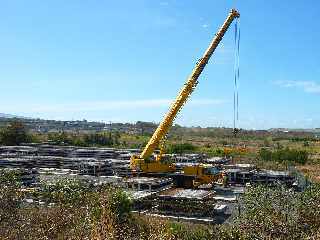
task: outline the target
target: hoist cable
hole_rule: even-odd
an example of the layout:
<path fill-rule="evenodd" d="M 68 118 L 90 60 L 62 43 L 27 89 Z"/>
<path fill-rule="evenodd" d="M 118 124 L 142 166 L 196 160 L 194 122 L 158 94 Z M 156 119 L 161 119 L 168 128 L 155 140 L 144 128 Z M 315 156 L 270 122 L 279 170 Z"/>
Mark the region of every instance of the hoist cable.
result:
<path fill-rule="evenodd" d="M 240 77 L 240 56 L 239 58 L 240 54 L 240 20 L 238 20 L 238 34 L 237 51 L 237 81 L 239 81 Z M 237 84 L 237 121 L 239 121 L 239 98 L 238 83 Z"/>
<path fill-rule="evenodd" d="M 236 54 L 237 38 L 237 22 L 236 20 L 234 27 L 234 48 L 235 52 L 234 61 L 234 85 L 233 102 L 233 129 L 235 132 L 236 124 L 236 87 L 235 89 L 236 85 L 237 78 L 236 69 L 236 62 L 237 58 Z"/>
<path fill-rule="evenodd" d="M 240 75 L 239 63 L 240 59 L 239 57 L 240 49 L 240 23 L 238 18 L 235 23 L 234 38 L 234 48 L 235 52 L 234 61 L 234 92 L 233 107 L 234 113 L 233 126 L 235 132 L 238 124 L 239 116 L 239 100 L 238 87 L 238 83 Z"/>

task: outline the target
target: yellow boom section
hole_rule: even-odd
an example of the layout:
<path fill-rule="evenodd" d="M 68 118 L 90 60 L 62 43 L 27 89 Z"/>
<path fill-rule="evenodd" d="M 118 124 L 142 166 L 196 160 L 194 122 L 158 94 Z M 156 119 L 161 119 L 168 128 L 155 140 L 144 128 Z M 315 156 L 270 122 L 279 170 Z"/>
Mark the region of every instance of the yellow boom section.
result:
<path fill-rule="evenodd" d="M 139 169 L 145 172 L 168 172 L 175 171 L 175 167 L 170 164 L 160 162 L 161 158 L 161 154 L 157 156 L 156 161 L 150 161 L 148 160 L 170 129 L 176 116 L 186 102 L 188 98 L 191 94 L 198 83 L 198 79 L 204 68 L 207 64 L 211 56 L 215 50 L 222 39 L 227 30 L 234 19 L 239 17 L 241 15 L 234 9 L 232 9 L 229 14 L 227 18 L 220 29 L 211 42 L 209 46 L 205 52 L 202 58 L 198 61 L 191 74 L 176 98 L 172 104 L 169 110 L 149 141 L 145 147 L 142 153 L 138 156 L 133 155 L 131 158 L 131 167 L 134 169 Z"/>
<path fill-rule="evenodd" d="M 197 81 L 204 68 L 208 62 L 211 56 L 215 50 L 222 39 L 227 30 L 234 19 L 240 16 L 238 12 L 233 8 L 222 26 L 217 33 L 202 57 L 198 62 L 192 72 L 184 86 L 181 90 L 162 121 L 147 144 L 144 149 L 140 156 L 141 159 L 145 159 L 151 156 L 156 148 L 158 147 L 160 142 L 167 133 L 172 125 L 175 118 L 177 114 L 185 103 L 193 91 L 197 84 Z"/>

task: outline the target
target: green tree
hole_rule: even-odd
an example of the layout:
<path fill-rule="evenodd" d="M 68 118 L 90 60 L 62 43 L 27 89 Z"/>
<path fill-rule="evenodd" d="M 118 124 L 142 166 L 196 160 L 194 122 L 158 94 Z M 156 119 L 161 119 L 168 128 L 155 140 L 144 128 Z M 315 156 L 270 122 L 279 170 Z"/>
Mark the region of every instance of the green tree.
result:
<path fill-rule="evenodd" d="M 290 149 L 288 147 L 284 149 L 280 149 L 273 151 L 271 151 L 265 148 L 261 148 L 259 152 L 259 158 L 264 161 L 268 161 L 285 162 L 304 164 L 308 161 L 308 152 L 304 150 L 300 150 Z"/>
<path fill-rule="evenodd" d="M 271 161 L 272 159 L 272 152 L 269 150 L 265 148 L 261 148 L 259 152 L 259 156 L 261 160 L 266 161 Z"/>
<path fill-rule="evenodd" d="M 117 189 L 112 193 L 110 198 L 109 201 L 109 205 L 111 210 L 115 215 L 117 219 L 121 221 L 125 220 L 130 216 L 133 205 L 133 203 L 132 201 L 127 194 L 123 190 L 119 189 Z"/>
<path fill-rule="evenodd" d="M 4 145 L 19 145 L 22 143 L 30 142 L 31 141 L 31 137 L 27 132 L 25 127 L 22 122 L 18 121 L 15 121 L 9 124 L 0 134 L 0 142 Z"/>
<path fill-rule="evenodd" d="M 197 148 L 197 147 L 189 143 L 182 143 L 180 144 L 173 144 L 168 146 L 166 152 L 169 153 L 175 153 L 180 154 L 184 153 L 191 152 L 195 151 Z"/>
<path fill-rule="evenodd" d="M 264 139 L 264 141 L 263 145 L 266 147 L 270 147 L 271 144 L 269 139 L 265 138 L 267 139 Z"/>

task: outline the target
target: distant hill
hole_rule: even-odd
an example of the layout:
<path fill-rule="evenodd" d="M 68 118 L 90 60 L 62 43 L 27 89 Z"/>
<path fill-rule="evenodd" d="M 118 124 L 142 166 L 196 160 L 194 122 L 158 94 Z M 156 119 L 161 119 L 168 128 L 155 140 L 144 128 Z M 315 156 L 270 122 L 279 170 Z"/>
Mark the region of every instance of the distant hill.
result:
<path fill-rule="evenodd" d="M 1 113 L 0 114 L 0 118 L 22 118 L 24 117 L 9 114 Z"/>
<path fill-rule="evenodd" d="M 81 132 L 86 133 L 90 132 L 111 131 L 122 133 L 152 136 L 158 125 L 158 124 L 151 122 L 147 122 L 139 121 L 135 123 L 115 123 L 93 122 L 85 120 L 69 121 L 50 120 L 29 118 L 8 114 L 0 113 L 0 128 L 6 126 L 17 118 L 24 123 L 27 129 L 36 132 L 46 133 L 53 132 L 60 132 L 62 131 L 79 133 Z M 263 139 L 268 137 L 289 139 L 287 138 L 307 138 L 320 137 L 320 129 L 301 129 L 279 128 L 275 128 L 267 130 L 251 130 L 241 129 L 237 135 L 239 138 L 252 138 Z M 183 127 L 176 124 L 170 129 L 169 136 L 176 136 L 188 138 L 191 137 L 208 137 L 229 138 L 234 137 L 233 128 L 217 127 Z"/>
<path fill-rule="evenodd" d="M 320 133 L 320 128 L 309 129 L 305 129 L 301 128 L 302 129 L 285 128 L 272 128 L 267 131 L 274 132 L 303 132 L 316 133 Z"/>

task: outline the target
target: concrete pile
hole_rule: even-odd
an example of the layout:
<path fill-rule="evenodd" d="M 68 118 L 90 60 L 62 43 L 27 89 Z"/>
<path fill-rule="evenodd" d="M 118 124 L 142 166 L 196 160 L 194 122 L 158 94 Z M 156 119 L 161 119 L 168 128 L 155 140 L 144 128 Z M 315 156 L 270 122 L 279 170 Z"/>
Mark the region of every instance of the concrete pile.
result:
<path fill-rule="evenodd" d="M 160 198 L 165 199 L 194 199 L 201 200 L 210 199 L 212 196 L 214 192 L 205 190 L 201 190 L 185 189 L 180 189 L 174 188 L 176 189 L 171 189 L 167 191 L 163 192 L 159 195 Z"/>
<path fill-rule="evenodd" d="M 261 170 L 257 170 L 255 169 L 249 170 L 238 168 L 232 168 L 228 169 L 225 169 L 228 179 L 228 183 L 233 184 L 258 183 L 269 184 L 273 185 L 277 183 L 279 183 L 284 184 L 288 186 L 292 186 L 295 181 L 295 177 L 290 174 L 291 173 L 287 171 L 283 171 Z"/>
<path fill-rule="evenodd" d="M 80 173 L 85 175 L 102 176 L 110 176 L 114 175 L 113 173 L 112 166 L 110 161 L 106 160 L 107 161 L 90 161 L 81 163 L 80 168 Z"/>
<path fill-rule="evenodd" d="M 130 176 L 132 174 L 130 166 L 130 160 L 114 159 L 109 159 L 107 160 L 111 163 L 111 167 L 113 171 L 114 175 L 123 177 L 128 176 Z"/>
<path fill-rule="evenodd" d="M 132 152 L 139 152 L 135 149 L 125 150 L 121 150 L 110 148 L 81 148 L 66 146 L 55 146 L 47 144 L 32 144 L 32 146 L 6 146 L 0 147 L 0 168 L 24 168 L 28 169 L 35 168 L 70 169 L 79 171 L 79 174 L 99 176 L 108 176 L 112 175 L 121 176 L 127 176 L 131 175 L 130 163 L 130 159 Z"/>
<path fill-rule="evenodd" d="M 133 177 L 131 178 L 125 179 L 124 182 L 126 186 L 127 189 L 138 190 L 146 190 L 150 192 L 159 192 L 159 191 L 164 189 L 169 188 L 172 186 L 173 180 L 170 178 L 161 178 L 141 177 Z"/>
<path fill-rule="evenodd" d="M 172 188 L 159 194 L 156 199 L 157 205 L 152 208 L 154 213 L 165 215 L 184 217 L 203 218 L 212 218 L 214 215 L 214 208 L 215 204 L 213 199 L 214 191 L 201 190 L 187 189 L 182 189 Z"/>

